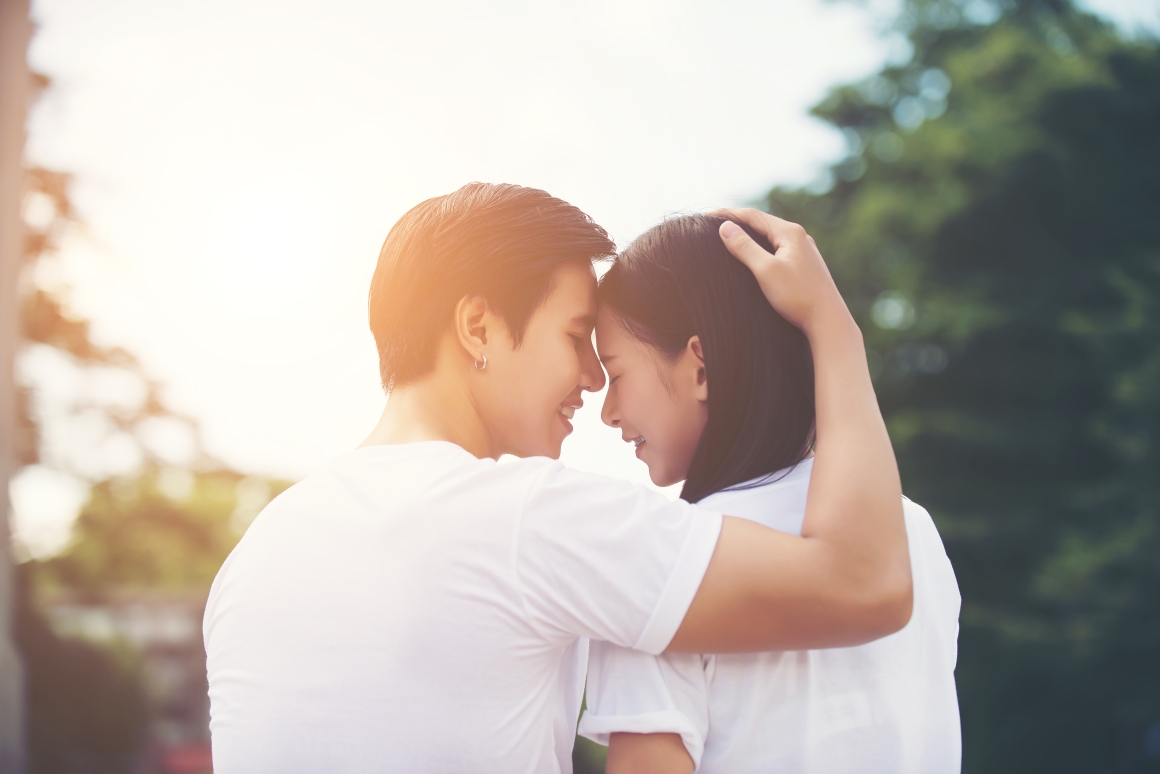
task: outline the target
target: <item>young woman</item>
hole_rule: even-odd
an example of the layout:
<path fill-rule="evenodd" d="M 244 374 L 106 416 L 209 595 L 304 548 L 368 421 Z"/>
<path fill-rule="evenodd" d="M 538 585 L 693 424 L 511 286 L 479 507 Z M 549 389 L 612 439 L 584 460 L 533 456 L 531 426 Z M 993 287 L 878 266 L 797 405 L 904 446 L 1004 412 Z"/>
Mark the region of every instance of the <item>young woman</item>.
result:
<path fill-rule="evenodd" d="M 587 682 L 587 711 L 580 724 L 580 733 L 610 747 L 607 772 L 803 772 L 842 774 L 958 772 L 961 746 L 954 676 L 960 598 L 955 577 L 930 516 L 908 500 L 904 505 L 914 590 L 913 617 L 904 629 L 886 638 L 858 647 L 745 655 L 647 654 L 605 643 L 593 643 Z M 750 519 L 788 533 L 800 534 L 811 480 L 814 415 L 813 367 L 807 338 L 773 309 L 749 269 L 729 253 L 719 236 L 722 218 L 694 215 L 670 220 L 642 235 L 619 257 L 600 283 L 597 348 L 610 378 L 602 418 L 632 444 L 658 486 L 684 481 L 682 499 Z M 769 243 L 749 232 L 767 252 Z"/>

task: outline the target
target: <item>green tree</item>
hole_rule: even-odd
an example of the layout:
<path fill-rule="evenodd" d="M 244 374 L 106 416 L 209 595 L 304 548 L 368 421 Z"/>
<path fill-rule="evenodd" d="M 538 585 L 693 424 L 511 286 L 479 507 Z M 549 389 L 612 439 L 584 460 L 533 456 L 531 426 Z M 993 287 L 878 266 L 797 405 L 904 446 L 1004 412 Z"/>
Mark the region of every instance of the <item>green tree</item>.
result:
<path fill-rule="evenodd" d="M 204 451 L 196 422 L 165 404 L 161 386 L 129 351 L 95 341 L 89 322 L 70 308 L 68 289 L 57 261 L 63 239 L 81 227 L 69 197 L 69 175 L 34 166 L 26 171 L 24 207 L 25 243 L 21 288 L 19 359 L 47 354 L 85 376 L 115 372 L 125 389 L 111 398 L 82 393 L 63 405 L 49 405 L 44 375 L 28 374 L 19 386 L 17 454 L 21 465 L 42 464 L 84 477 L 71 456 L 44 447 L 45 428 L 73 417 L 99 418 L 107 436 L 130 442 L 141 455 L 137 470 L 92 483 L 89 500 L 75 523 L 69 543 L 59 555 L 43 561 L 26 561 L 21 567 L 15 636 L 26 668 L 28 763 L 32 774 L 87 771 L 109 774 L 141 770 L 150 714 L 161 712 L 148 697 L 135 653 L 57 634 L 38 604 L 47 595 L 60 592 L 98 602 L 112 591 L 165 589 L 204 595 L 226 556 L 257 511 L 289 483 L 238 474 Z M 177 465 L 147 441 L 158 421 L 189 435 L 191 452 Z"/>
<path fill-rule="evenodd" d="M 120 586 L 207 589 L 215 572 L 257 510 L 289 483 L 245 475 L 230 469 L 203 449 L 197 421 L 172 409 L 163 399 L 163 388 L 128 350 L 95 342 L 89 321 L 71 310 L 68 286 L 57 263 L 62 241 L 70 233 L 82 228 L 69 197 L 70 175 L 40 167 L 27 169 L 25 191 L 25 264 L 21 279 L 20 358 L 47 350 L 85 376 L 116 371 L 121 378 L 121 396 L 78 394 L 63 405 L 45 405 L 43 376 L 27 375 L 19 386 L 18 455 L 21 464 L 43 464 L 77 474 L 71 459 L 44 452 L 42 437 L 45 426 L 80 415 L 99 415 L 107 435 L 132 442 L 142 460 L 139 468 L 93 484 L 89 501 L 75 525 L 70 543 L 61 556 L 34 565 L 38 582 L 93 592 Z M 186 460 L 175 464 L 148 442 L 149 430 L 159 421 L 187 434 L 191 448 Z"/>
<path fill-rule="evenodd" d="M 832 188 L 826 192 L 776 189 L 767 197 L 769 210 L 803 223 L 815 235 L 864 330 L 880 399 L 896 446 L 907 493 L 931 509 L 945 541 L 963 592 L 958 680 L 964 735 L 965 772 L 1160 771 L 1160 302 L 1160 52 L 1154 40 L 1127 41 L 1102 22 L 1059 1 L 988 3 L 910 0 L 898 25 L 914 46 L 914 58 L 857 84 L 837 89 L 814 112 L 846 134 L 850 154 L 832 169 Z"/>
<path fill-rule="evenodd" d="M 41 591 L 68 590 L 99 599 L 106 592 L 131 589 L 172 590 L 207 593 L 216 573 L 251 520 L 272 496 L 285 489 L 290 482 L 247 477 L 230 470 L 191 471 L 152 467 L 128 478 L 116 478 L 93 485 L 90 498 L 74 524 L 70 543 L 59 555 L 35 564 L 37 580 Z"/>

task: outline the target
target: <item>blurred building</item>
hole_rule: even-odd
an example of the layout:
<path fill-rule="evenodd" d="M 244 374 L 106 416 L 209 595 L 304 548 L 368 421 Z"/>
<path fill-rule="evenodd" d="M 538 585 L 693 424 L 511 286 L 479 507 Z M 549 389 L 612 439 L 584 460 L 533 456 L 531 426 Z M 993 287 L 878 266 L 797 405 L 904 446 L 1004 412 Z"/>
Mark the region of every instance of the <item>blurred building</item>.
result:
<path fill-rule="evenodd" d="M 88 640 L 125 654 L 137 667 L 150 704 L 148 741 L 141 759 L 140 774 L 205 774 L 212 771 L 208 722 L 208 703 L 204 647 L 200 627 L 206 600 L 202 593 L 139 591 L 108 594 L 101 602 L 62 594 L 44 599 L 43 608 L 58 635 Z"/>
<path fill-rule="evenodd" d="M 21 226 L 20 209 L 24 177 L 23 158 L 25 117 L 32 84 L 26 63 L 26 52 L 31 30 L 27 0 L 0 0 L 0 488 L 0 659 L 0 774 L 24 771 L 23 675 L 13 640 L 13 582 L 11 554 L 9 548 L 9 500 L 6 488 L 15 468 L 15 448 L 16 404 L 14 374 L 17 328 L 17 282 L 23 251 L 23 231 Z"/>

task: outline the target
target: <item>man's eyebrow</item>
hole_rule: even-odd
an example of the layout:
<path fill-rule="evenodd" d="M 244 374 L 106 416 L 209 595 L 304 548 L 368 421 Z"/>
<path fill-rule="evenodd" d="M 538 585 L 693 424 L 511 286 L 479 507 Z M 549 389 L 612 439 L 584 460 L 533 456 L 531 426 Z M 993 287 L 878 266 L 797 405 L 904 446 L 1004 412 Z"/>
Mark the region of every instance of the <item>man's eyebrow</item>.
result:
<path fill-rule="evenodd" d="M 572 322 L 579 325 L 582 325 L 587 328 L 595 328 L 595 316 L 591 314 L 581 314 L 573 318 Z"/>

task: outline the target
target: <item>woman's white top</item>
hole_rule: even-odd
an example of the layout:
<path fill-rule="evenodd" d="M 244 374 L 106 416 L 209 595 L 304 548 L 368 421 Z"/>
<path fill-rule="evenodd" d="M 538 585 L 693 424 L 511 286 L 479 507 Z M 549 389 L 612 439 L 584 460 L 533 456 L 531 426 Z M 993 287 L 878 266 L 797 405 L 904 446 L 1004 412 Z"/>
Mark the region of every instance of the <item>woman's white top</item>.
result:
<path fill-rule="evenodd" d="M 821 650 L 724 655 L 666 654 L 656 656 L 604 642 L 592 642 L 587 683 L 587 709 L 578 728 L 582 735 L 604 745 L 614 732 L 679 733 L 700 774 L 792 772 L 804 774 L 934 774 L 960 771 L 961 735 L 955 680 L 960 596 L 953 570 L 928 512 L 906 499 L 904 510 L 913 575 L 914 603 L 911 621 L 898 633 L 862 646 Z M 758 486 L 716 493 L 699 504 L 715 511 L 746 518 L 789 533 L 800 534 L 812 465 L 812 458 Z"/>

